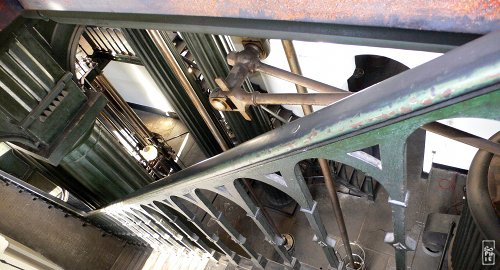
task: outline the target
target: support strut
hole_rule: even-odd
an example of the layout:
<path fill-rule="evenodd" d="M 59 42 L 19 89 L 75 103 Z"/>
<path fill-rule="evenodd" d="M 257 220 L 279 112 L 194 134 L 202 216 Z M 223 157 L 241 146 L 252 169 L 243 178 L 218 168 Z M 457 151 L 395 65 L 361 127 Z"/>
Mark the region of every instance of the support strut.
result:
<path fill-rule="evenodd" d="M 233 66 L 230 72 L 226 78 L 216 78 L 216 82 L 220 88 L 211 92 L 210 99 L 212 106 L 218 110 L 225 111 L 239 111 L 246 120 L 251 120 L 250 115 L 248 112 L 249 106 L 270 105 L 301 105 L 305 106 L 309 105 L 305 110 L 311 112 L 311 105 L 328 105 L 346 97 L 353 93 L 304 77 L 300 73 L 300 69 L 295 59 L 287 56 L 292 72 L 284 70 L 262 63 L 259 57 L 262 57 L 261 48 L 253 43 L 245 44 L 245 49 L 240 52 L 232 52 L 228 54 L 227 59 L 228 64 Z M 243 90 L 241 86 L 248 75 L 257 71 L 270 75 L 293 83 L 297 85 L 299 93 L 285 94 L 274 94 L 254 92 L 250 93 Z M 303 90 L 307 87 L 320 93 L 308 93 Z M 292 53 L 289 48 L 288 54 Z"/>

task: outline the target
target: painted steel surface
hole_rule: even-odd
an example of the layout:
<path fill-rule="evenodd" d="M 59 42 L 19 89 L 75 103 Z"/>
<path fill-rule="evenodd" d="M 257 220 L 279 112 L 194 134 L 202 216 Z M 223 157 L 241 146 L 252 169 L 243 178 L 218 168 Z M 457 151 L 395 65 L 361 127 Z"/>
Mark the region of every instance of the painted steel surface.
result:
<path fill-rule="evenodd" d="M 304 159 L 319 158 L 334 160 L 359 169 L 378 180 L 390 195 L 389 202 L 392 208 L 394 232 L 388 241 L 395 249 L 397 269 L 406 269 L 406 251 L 413 250 L 415 242 L 406 235 L 405 218 L 408 199 L 412 194 L 407 193 L 406 160 L 406 139 L 416 130 L 427 123 L 446 118 L 469 117 L 500 119 L 500 61 L 500 32 L 488 35 L 444 55 L 423 65 L 407 71 L 353 95 L 326 108 L 273 131 L 269 132 L 215 157 L 195 165 L 163 180 L 158 181 L 103 209 L 91 213 L 89 217 L 109 217 L 129 228 L 133 226 L 153 246 L 160 247 L 166 244 L 155 231 L 144 234 L 144 229 L 131 216 L 131 212 L 156 213 L 180 230 L 186 232 L 186 226 L 175 217 L 172 210 L 182 213 L 192 224 L 203 231 L 201 223 L 181 201 L 186 201 L 196 205 L 208 213 L 250 257 L 255 266 L 262 268 L 266 266 L 266 260 L 248 246 L 246 240 L 200 191 L 207 190 L 220 194 L 242 207 L 258 226 L 277 251 L 281 250 L 278 236 L 273 233 L 267 221 L 236 179 L 248 178 L 264 182 L 283 191 L 298 202 L 316 236 L 315 241 L 322 247 L 329 262 L 334 267 L 341 267 L 335 253 L 314 201 L 296 164 Z M 222 243 L 217 235 L 206 235 L 206 239 L 215 243 L 234 263 L 238 263 L 239 257 Z M 376 145 L 380 147 L 381 159 L 359 155 L 359 150 Z M 286 253 L 280 253 L 285 264 L 299 268 L 301 263 Z M 206 250 L 206 245 L 187 231 L 186 236 L 196 239 L 199 250 Z"/>
<path fill-rule="evenodd" d="M 179 1 L 153 1 L 135 0 L 115 1 L 85 0 L 20 0 L 21 4 L 26 10 L 76 11 L 124 13 L 160 14 L 178 16 L 190 16 L 232 18 L 305 22 L 402 28 L 410 29 L 484 34 L 499 28 L 500 20 L 500 3 L 495 0 L 474 1 L 470 0 L 448 1 L 408 0 L 395 0 L 387 1 L 369 0 L 339 1 L 327 0 L 306 2 L 293 0 L 265 1 L 264 0 L 252 1 L 241 0 L 235 1 L 207 1 L 201 0 Z"/>

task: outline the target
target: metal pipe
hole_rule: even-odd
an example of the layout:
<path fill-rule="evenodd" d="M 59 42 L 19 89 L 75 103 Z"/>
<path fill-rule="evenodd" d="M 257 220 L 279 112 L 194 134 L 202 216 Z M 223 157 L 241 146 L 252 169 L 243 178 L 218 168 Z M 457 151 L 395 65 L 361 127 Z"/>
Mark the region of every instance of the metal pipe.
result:
<path fill-rule="evenodd" d="M 255 92 L 251 93 L 247 93 L 251 96 L 251 101 L 253 105 L 304 105 L 302 104 L 311 105 L 328 105 L 346 97 L 350 95 L 350 93 L 318 93 L 298 94 L 294 93 L 288 94 L 278 94 L 266 93 Z M 306 113 L 309 114 L 313 111 Z"/>
<path fill-rule="evenodd" d="M 321 170 L 324 176 L 325 183 L 332 205 L 337 223 L 338 224 L 342 240 L 343 241 L 345 250 L 348 257 L 349 262 L 352 268 L 355 269 L 354 259 L 353 257 L 349 239 L 342 211 L 338 197 L 337 192 L 331 172 L 327 160 L 323 159 L 318 159 L 319 165 L 320 163 Z"/>
<path fill-rule="evenodd" d="M 284 123 L 288 123 L 290 121 L 288 121 L 282 117 L 270 110 L 266 107 L 261 105 L 260 107 L 265 111 L 275 118 Z"/>
<path fill-rule="evenodd" d="M 453 220 L 450 225 L 445 243 L 445 246 L 444 246 L 437 270 L 441 270 L 443 266 L 445 258 L 446 256 L 447 258 L 447 252 L 450 245 L 451 240 L 453 239 L 454 229 L 456 225 L 456 224 Z"/>
<path fill-rule="evenodd" d="M 331 171 L 327 160 L 323 159 L 318 159 L 318 160 L 324 179 L 334 212 L 346 253 L 350 264 L 353 269 L 355 269 L 354 260 L 347 231 L 342 211 Z M 282 40 L 283 45 L 291 71 L 298 76 L 301 76 L 301 71 L 292 41 L 286 40 Z M 310 115 L 313 111 L 311 106 L 307 107 L 302 106 L 304 115 Z M 307 93 L 307 89 L 297 83 L 296 84 L 297 92 L 302 93 Z M 314 95 L 312 94 L 295 94 L 298 95 Z M 333 94 L 327 94 L 327 96 L 331 96 Z M 321 84 L 312 80 L 310 81 Z M 350 94 L 348 91 L 346 96 Z M 346 91 L 340 90 L 344 93 Z M 315 95 L 321 95 L 320 93 Z"/>
<path fill-rule="evenodd" d="M 213 122 L 196 93 L 192 86 L 179 65 L 176 61 L 171 51 L 167 47 L 163 39 L 160 34 L 157 30 L 147 30 L 147 31 L 153 40 L 163 56 L 164 56 L 170 67 L 190 98 L 194 105 L 197 109 L 213 135 L 223 151 L 229 150 L 229 148 L 221 134 Z"/>
<path fill-rule="evenodd" d="M 289 66 L 292 73 L 300 75 L 302 74 L 300 66 L 298 62 L 298 60 L 295 49 L 294 50 L 293 42 L 290 40 L 282 40 L 282 43 Z M 302 109 L 305 115 L 311 114 L 313 111 L 313 109 L 311 105 L 302 105 Z M 297 92 L 298 93 L 306 94 L 308 93 L 307 88 L 301 85 L 297 84 L 295 84 Z"/>
<path fill-rule="evenodd" d="M 97 83 L 101 84 L 106 91 L 119 106 L 122 110 L 128 117 L 131 121 L 134 126 L 142 133 L 141 135 L 147 139 L 150 139 L 152 136 L 151 132 L 147 128 L 134 111 L 130 107 L 123 98 L 119 95 L 117 91 L 107 79 L 104 75 L 100 74 L 96 78 Z"/>
<path fill-rule="evenodd" d="M 108 111 L 110 116 L 112 116 L 114 121 L 116 121 L 121 127 L 123 129 L 128 131 L 127 133 L 131 134 L 131 137 L 136 140 L 139 144 L 143 146 L 143 147 L 148 144 L 148 143 L 145 138 L 142 137 L 134 132 L 134 127 L 129 121 L 125 121 L 128 119 L 111 103 L 108 103 L 104 111 Z"/>
<path fill-rule="evenodd" d="M 467 198 L 467 204 L 478 229 L 481 233 L 483 239 L 500 239 L 500 232 L 498 229 L 498 223 L 496 223 L 498 217 L 492 201 L 492 197 L 490 188 L 494 185 L 492 182 L 495 177 L 488 177 L 488 175 L 491 171 L 492 161 L 495 155 L 483 150 L 479 150 L 476 154 L 470 166 L 466 184 L 467 188 L 466 192 Z M 496 142 L 500 142 L 500 131 L 491 136 L 489 140 Z"/>
<path fill-rule="evenodd" d="M 433 122 L 431 123 L 425 124 L 422 128 L 428 131 L 448 138 L 454 140 L 458 141 L 476 148 L 484 150 L 494 154 L 500 155 L 500 144 L 491 141 L 477 136 L 463 131 L 446 125 L 438 122 Z"/>
<path fill-rule="evenodd" d="M 283 70 L 266 64 L 261 62 L 258 62 L 255 67 L 255 70 L 278 78 L 309 88 L 318 92 L 327 93 L 351 93 L 344 90 L 310 79 L 306 77 Z"/>

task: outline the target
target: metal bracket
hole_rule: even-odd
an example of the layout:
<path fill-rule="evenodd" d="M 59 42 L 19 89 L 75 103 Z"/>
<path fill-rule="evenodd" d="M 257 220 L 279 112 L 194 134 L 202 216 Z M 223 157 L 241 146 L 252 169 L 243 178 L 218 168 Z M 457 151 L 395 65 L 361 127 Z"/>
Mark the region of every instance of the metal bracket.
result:
<path fill-rule="evenodd" d="M 311 209 L 300 208 L 300 211 L 304 213 L 311 214 L 313 214 L 316 210 L 317 205 L 317 201 L 314 201 L 313 205 Z"/>
<path fill-rule="evenodd" d="M 37 105 L 22 121 L 20 125 L 21 128 L 24 129 L 28 128 L 36 119 L 40 117 L 40 120 L 43 122 L 57 106 L 68 93 L 65 91 L 63 91 L 66 86 L 67 82 L 70 81 L 73 75 L 69 72 L 66 72 L 59 80 L 51 90 Z M 48 111 L 44 117 L 40 115 L 46 111 Z M 61 100 L 56 100 L 54 99 L 59 98 L 59 95 Z"/>

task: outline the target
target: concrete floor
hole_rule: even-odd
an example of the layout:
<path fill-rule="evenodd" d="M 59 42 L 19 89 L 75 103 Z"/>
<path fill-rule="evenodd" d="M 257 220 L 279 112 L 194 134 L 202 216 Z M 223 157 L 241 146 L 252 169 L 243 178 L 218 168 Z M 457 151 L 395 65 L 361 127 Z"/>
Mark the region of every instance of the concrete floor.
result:
<path fill-rule="evenodd" d="M 465 180 L 465 175 L 444 169 L 433 168 L 427 177 L 422 178 L 421 170 L 424 137 L 422 132 L 409 141 L 408 148 L 408 188 L 410 196 L 406 220 L 408 234 L 417 241 L 417 250 L 407 253 L 408 266 L 412 269 L 436 269 L 439 262 L 439 256 L 431 256 L 425 253 L 421 241 L 421 236 L 428 213 L 434 212 L 456 214 L 460 212 Z M 392 220 L 391 209 L 388 203 L 388 194 L 381 186 L 374 201 L 349 195 L 338 193 L 350 240 L 359 244 L 365 251 L 365 261 L 366 269 L 381 270 L 395 270 L 394 249 L 383 241 L 385 234 L 392 231 Z M 282 211 L 268 209 L 279 230 L 283 233 L 290 233 L 294 236 L 296 244 L 292 255 L 302 262 L 320 269 L 328 269 L 328 264 L 319 246 L 312 241 L 313 235 L 305 216 L 292 205 Z M 264 240 L 264 236 L 256 226 L 240 207 L 220 196 L 207 192 L 206 196 L 212 199 L 214 205 L 226 215 L 236 229 L 246 237 L 256 251 L 273 260 L 280 261 L 272 246 Z M 320 215 L 330 236 L 337 240 L 338 247 L 342 244 L 339 232 L 324 183 L 309 185 L 313 198 L 318 202 Z M 167 140 L 185 132 L 186 128 L 178 120 L 143 112 L 137 112 L 150 129 L 163 135 Z M 168 142 L 180 155 L 181 159 L 186 166 L 202 161 L 205 157 L 192 138 L 188 138 L 182 151 L 179 151 L 186 135 Z M 218 233 L 223 241 L 234 250 L 243 255 L 244 253 L 214 221 L 200 209 L 194 206 L 190 206 L 193 212 L 204 220 L 205 230 L 214 233 Z M 293 212 L 292 217 L 282 212 Z"/>

